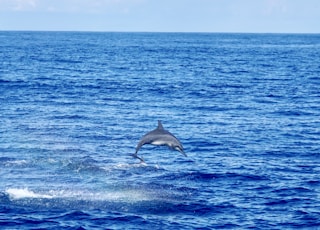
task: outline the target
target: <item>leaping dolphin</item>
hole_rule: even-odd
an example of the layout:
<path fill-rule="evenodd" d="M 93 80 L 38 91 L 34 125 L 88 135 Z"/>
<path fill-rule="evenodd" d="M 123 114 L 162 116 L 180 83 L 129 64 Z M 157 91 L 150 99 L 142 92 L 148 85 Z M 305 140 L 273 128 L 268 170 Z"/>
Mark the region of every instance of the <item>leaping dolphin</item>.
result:
<path fill-rule="evenodd" d="M 142 146 L 146 144 L 150 144 L 158 146 L 166 145 L 167 146 L 173 150 L 177 150 L 185 156 L 187 156 L 184 152 L 183 147 L 179 140 L 172 134 L 168 131 L 164 129 L 162 125 L 160 119 L 158 122 L 158 127 L 144 135 L 139 142 L 136 148 L 135 154 L 133 154 L 133 157 L 137 158 L 144 162 L 144 160 L 140 157 L 137 154 L 139 150 Z"/>

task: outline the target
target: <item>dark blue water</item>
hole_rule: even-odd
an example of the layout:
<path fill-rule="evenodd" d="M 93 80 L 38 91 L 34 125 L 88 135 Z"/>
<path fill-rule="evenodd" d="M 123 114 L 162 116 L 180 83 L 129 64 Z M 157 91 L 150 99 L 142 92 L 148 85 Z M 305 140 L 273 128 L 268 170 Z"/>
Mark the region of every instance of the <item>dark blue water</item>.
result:
<path fill-rule="evenodd" d="M 213 228 L 244 229 L 250 228 L 267 229 L 320 228 L 320 35 L 251 34 L 124 33 L 25 32 L 0 32 L 0 229 L 174 229 Z M 163 126 L 180 139 L 189 157 L 163 147 L 143 146 L 139 152 L 147 163 L 142 164 L 131 156 L 141 136 L 157 127 L 157 120 L 162 120 Z"/>

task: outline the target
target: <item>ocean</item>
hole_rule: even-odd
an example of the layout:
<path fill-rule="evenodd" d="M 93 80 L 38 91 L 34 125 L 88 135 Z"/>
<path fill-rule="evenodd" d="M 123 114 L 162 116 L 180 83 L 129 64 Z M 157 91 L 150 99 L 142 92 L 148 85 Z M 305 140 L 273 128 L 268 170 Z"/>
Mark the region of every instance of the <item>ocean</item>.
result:
<path fill-rule="evenodd" d="M 1 31 L 0 37 L 0 229 L 320 229 L 320 34 L 249 34 L 215 33 L 129 33 Z M 181 141 L 187 156 L 163 146 L 144 145 L 138 154 L 144 158 L 145 164 L 132 157 L 138 142 L 143 135 L 157 127 L 158 120 Z"/>

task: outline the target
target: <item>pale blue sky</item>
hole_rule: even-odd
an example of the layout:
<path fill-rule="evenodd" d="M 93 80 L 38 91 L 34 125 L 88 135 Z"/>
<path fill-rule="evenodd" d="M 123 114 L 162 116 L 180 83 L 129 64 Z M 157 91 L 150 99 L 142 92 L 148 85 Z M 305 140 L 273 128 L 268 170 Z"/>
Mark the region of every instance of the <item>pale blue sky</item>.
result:
<path fill-rule="evenodd" d="M 266 33 L 270 32 L 279 33 L 320 33 L 320 0 L 0 0 L 0 30 L 38 30 L 79 31 L 145 31 L 156 32 L 160 31 L 169 32 L 251 32 Z"/>

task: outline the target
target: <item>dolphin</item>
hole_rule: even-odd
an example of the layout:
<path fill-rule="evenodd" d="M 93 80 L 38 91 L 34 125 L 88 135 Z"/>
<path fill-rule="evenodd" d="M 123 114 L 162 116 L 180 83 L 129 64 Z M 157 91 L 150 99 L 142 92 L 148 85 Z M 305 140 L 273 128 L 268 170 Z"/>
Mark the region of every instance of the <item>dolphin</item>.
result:
<path fill-rule="evenodd" d="M 183 146 L 182 145 L 178 139 L 172 134 L 168 131 L 164 129 L 162 125 L 160 119 L 158 122 L 158 127 L 144 135 L 140 140 L 136 148 L 135 154 L 133 154 L 133 157 L 137 158 L 144 162 L 144 160 L 140 157 L 137 154 L 140 149 L 143 145 L 148 144 L 159 146 L 167 145 L 170 149 L 179 151 L 181 153 L 185 156 L 187 157 L 187 156 L 184 152 Z"/>

